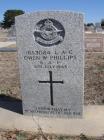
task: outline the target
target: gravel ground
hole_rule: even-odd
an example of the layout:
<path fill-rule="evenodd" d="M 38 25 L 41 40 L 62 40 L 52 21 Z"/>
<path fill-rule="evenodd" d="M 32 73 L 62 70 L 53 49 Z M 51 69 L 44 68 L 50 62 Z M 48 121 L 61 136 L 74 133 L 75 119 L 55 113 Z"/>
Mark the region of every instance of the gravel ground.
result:
<path fill-rule="evenodd" d="M 81 134 L 78 136 L 65 136 L 61 135 L 47 134 L 43 133 L 41 129 L 40 129 L 38 133 L 32 132 L 19 131 L 15 129 L 14 131 L 6 130 L 5 131 L 3 130 L 0 131 L 0 140 L 104 140 L 104 136 L 98 137 L 90 137 L 83 135 L 85 134 Z"/>

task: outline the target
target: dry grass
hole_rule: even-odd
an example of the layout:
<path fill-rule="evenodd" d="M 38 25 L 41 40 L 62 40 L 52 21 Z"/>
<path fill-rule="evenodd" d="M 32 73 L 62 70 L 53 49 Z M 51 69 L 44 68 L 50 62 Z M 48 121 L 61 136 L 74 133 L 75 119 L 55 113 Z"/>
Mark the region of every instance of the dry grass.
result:
<path fill-rule="evenodd" d="M 8 35 L 7 31 L 2 29 L 2 31 L 0 28 L 0 42 L 4 42 L 7 41 L 7 35 Z"/>
<path fill-rule="evenodd" d="M 86 60 L 85 63 L 85 104 L 104 104 L 104 53 L 86 53 L 85 60 Z"/>
<path fill-rule="evenodd" d="M 12 97 L 21 98 L 20 92 L 19 71 L 18 65 L 17 62 L 17 53 L 15 52 L 0 52 L 0 94 L 4 94 L 12 96 Z"/>
<path fill-rule="evenodd" d="M 0 132 L 0 138 L 1 138 L 0 140 L 104 140 L 104 137 L 103 136 L 99 137 L 90 137 L 83 134 L 81 134 L 78 136 L 70 136 L 70 135 L 68 136 L 62 135 L 46 134 L 44 132 L 44 137 L 40 132 L 36 133 L 34 132 L 30 132 L 15 130 L 14 131 L 12 130 L 13 131 L 7 130 L 3 131 L 2 129 Z"/>
<path fill-rule="evenodd" d="M 0 37 L 7 37 L 8 34 L 6 30 L 2 29 L 0 29 Z"/>

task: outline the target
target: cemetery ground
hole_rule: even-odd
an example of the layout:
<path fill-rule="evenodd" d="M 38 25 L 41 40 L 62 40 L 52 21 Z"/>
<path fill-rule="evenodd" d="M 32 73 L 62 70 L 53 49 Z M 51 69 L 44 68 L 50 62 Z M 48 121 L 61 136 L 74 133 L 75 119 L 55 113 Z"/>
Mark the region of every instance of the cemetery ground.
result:
<path fill-rule="evenodd" d="M 22 110 L 16 108 L 17 105 L 20 109 L 22 105 L 21 103 L 20 84 L 19 74 L 19 70 L 17 58 L 17 52 L 15 51 L 4 51 L 2 50 L 0 53 L 0 102 L 0 107 L 9 110 L 20 113 L 22 113 Z M 104 105 L 104 53 L 102 52 L 86 52 L 85 55 L 85 87 L 84 104 L 87 105 Z M 0 129 L 0 140 L 38 140 L 42 139 L 47 140 L 103 140 L 104 138 L 103 136 L 93 137 L 82 134 L 75 136 L 65 136 L 61 135 L 49 134 L 43 133 L 42 129 L 39 126 L 37 130 L 37 134 L 34 129 L 34 132 L 24 131 L 20 131 L 14 128 L 14 130 L 12 130 Z M 7 49 L 8 50 L 8 48 L 16 48 L 16 45 L 14 44 L 7 46 Z M 4 113 L 4 118 L 6 117 L 6 113 Z M 14 105 L 15 102 L 15 104 L 14 108 L 10 106 Z M 8 103 L 10 103 L 12 104 L 8 106 Z M 3 114 L 2 110 L 1 113 Z M 5 101 L 3 102 L 1 102 L 1 101 Z M 7 101 L 7 106 L 6 104 Z M 99 119 L 101 118 L 96 118 Z"/>
<path fill-rule="evenodd" d="M 78 136 L 65 136 L 61 135 L 63 136 L 57 135 L 52 134 L 54 135 L 44 134 L 43 136 L 42 134 L 33 132 L 20 131 L 16 130 L 18 131 L 15 130 L 13 131 L 8 130 L 7 132 L 7 130 L 3 131 L 4 130 L 0 131 L 0 138 L 1 138 L 0 140 L 38 140 L 36 139 L 40 140 L 38 139 L 51 140 L 103 140 L 104 138 L 104 137 L 96 137 L 98 138 L 94 137 L 89 137 L 82 134 Z"/>
<path fill-rule="evenodd" d="M 32 132 L 20 131 L 15 129 L 14 131 L 6 130 L 2 130 L 1 128 L 0 133 L 0 140 L 43 140 L 41 139 L 46 140 L 104 140 L 104 139 L 103 135 L 102 137 L 90 137 L 83 134 L 81 134 L 78 136 L 67 136 L 61 135 L 49 134 L 45 134 L 40 130 L 39 129 L 38 133 Z"/>

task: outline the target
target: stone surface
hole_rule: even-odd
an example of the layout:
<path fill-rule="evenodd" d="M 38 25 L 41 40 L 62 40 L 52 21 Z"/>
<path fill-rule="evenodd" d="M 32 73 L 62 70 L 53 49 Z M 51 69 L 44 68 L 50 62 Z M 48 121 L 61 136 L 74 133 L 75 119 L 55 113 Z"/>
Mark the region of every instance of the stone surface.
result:
<path fill-rule="evenodd" d="M 83 53 L 84 49 L 83 40 L 83 15 L 78 13 L 66 12 L 58 12 L 39 12 L 28 14 L 23 15 L 16 18 L 17 42 L 18 52 L 19 56 L 20 68 L 21 88 L 23 100 L 23 106 L 24 114 L 29 115 L 33 114 L 34 115 L 38 115 L 56 117 L 66 117 L 79 118 L 82 116 L 83 108 L 83 86 L 84 81 L 83 74 L 84 70 L 83 59 Z"/>
<path fill-rule="evenodd" d="M 50 118 L 31 116 L 24 116 L 7 110 L 0 108 L 0 128 L 5 129 L 14 130 L 14 128 L 18 130 L 24 130 L 28 131 L 39 132 L 39 128 L 41 128 L 43 133 L 54 134 L 68 135 L 75 136 L 82 134 L 90 136 L 100 136 L 104 135 L 104 106 L 99 106 L 93 105 L 95 106 L 84 106 L 84 112 L 83 119 L 69 119 L 63 118 L 65 119 L 59 118 Z"/>

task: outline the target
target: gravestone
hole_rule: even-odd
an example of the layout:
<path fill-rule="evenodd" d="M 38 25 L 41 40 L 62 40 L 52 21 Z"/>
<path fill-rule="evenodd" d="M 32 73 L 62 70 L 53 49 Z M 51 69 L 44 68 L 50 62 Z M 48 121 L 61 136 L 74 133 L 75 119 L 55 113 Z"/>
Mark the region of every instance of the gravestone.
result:
<path fill-rule="evenodd" d="M 95 23 L 96 31 L 97 32 L 102 32 L 101 23 Z"/>
<path fill-rule="evenodd" d="M 15 25 L 13 25 L 9 28 L 11 29 L 8 29 L 8 41 L 16 41 L 16 29 Z"/>
<path fill-rule="evenodd" d="M 51 117 L 58 117 L 77 118 L 81 118 L 83 113 L 83 94 L 84 88 L 83 90 L 84 84 L 84 64 L 83 58 L 84 60 L 83 54 L 84 50 L 83 45 L 84 47 L 83 36 L 83 15 L 79 13 L 55 11 L 45 12 L 35 12 L 30 14 L 26 14 L 16 17 L 16 24 L 17 40 L 18 54 L 20 70 L 21 89 L 23 102 L 23 111 L 25 115 L 33 115 Z"/>

